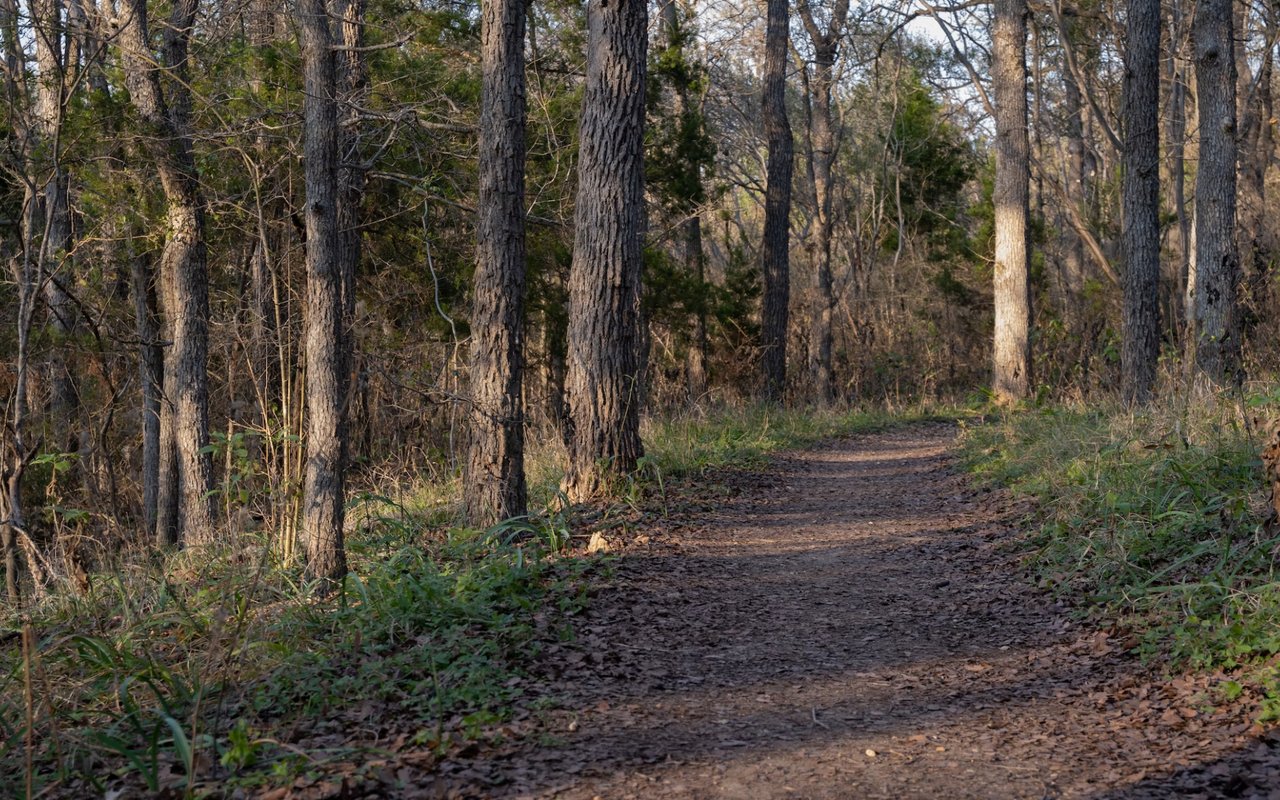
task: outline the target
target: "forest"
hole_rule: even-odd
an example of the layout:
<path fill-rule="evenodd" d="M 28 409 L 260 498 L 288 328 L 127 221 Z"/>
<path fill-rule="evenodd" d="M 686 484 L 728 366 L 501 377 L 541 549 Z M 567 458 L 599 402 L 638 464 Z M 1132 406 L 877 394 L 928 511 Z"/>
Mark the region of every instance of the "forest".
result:
<path fill-rule="evenodd" d="M 1265 210 L 1275 181 L 1280 4 L 1217 0 L 0 0 L 0 551 L 0 797 L 568 797 L 1270 797 L 1280 782 L 1280 298 L 1280 222 Z"/>

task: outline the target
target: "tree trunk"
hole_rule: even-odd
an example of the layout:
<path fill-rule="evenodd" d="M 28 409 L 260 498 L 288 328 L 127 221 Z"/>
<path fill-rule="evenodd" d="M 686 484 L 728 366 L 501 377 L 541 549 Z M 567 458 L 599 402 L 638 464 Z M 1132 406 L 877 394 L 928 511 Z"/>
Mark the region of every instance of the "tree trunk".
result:
<path fill-rule="evenodd" d="M 276 186 L 263 187 L 260 182 L 254 186 L 257 202 L 257 224 L 249 262 L 249 314 L 250 342 L 248 347 L 255 384 L 256 401 L 264 424 L 268 421 L 274 409 L 281 400 L 281 383 L 280 379 L 275 270 L 272 261 L 276 249 L 273 245 L 273 231 L 283 213 L 279 196 L 283 192 Z M 250 78 L 250 88 L 255 97 L 261 96 L 264 86 L 262 76 L 267 68 L 266 50 L 272 43 L 276 34 L 271 0 L 252 0 L 246 10 L 248 41 L 254 53 L 255 74 Z M 261 182 L 261 170 L 269 158 L 267 132 L 264 126 L 256 135 L 255 152 L 257 163 L 255 177 Z"/>
<path fill-rule="evenodd" d="M 696 277 L 698 287 L 705 287 L 705 263 L 700 205 L 705 199 L 699 165 L 693 165 L 691 176 L 696 182 L 696 188 L 692 190 L 691 195 L 678 197 L 680 212 L 686 215 L 680 224 L 682 244 L 682 262 Z M 677 8 L 677 0 L 667 0 L 661 5 L 662 23 L 667 48 L 678 53 L 680 62 L 686 65 L 686 73 L 673 82 L 673 115 L 678 125 L 687 126 L 691 118 L 696 118 L 701 128 L 701 116 L 693 110 L 693 99 L 690 95 L 690 79 L 680 19 L 681 10 Z M 707 391 L 707 310 L 704 302 L 699 304 L 692 321 L 693 330 L 686 356 L 685 370 L 689 403 L 697 403 Z"/>
<path fill-rule="evenodd" d="M 996 169 L 993 200 L 995 209 L 994 330 L 994 394 L 999 402 L 1015 401 L 1029 396 L 1031 386 L 1031 358 L 1030 339 L 1031 305 L 1029 274 L 1029 159 L 1026 61 L 1027 9 L 1025 0 L 995 0 L 992 76 L 996 117 Z"/>
<path fill-rule="evenodd" d="M 834 221 L 832 217 L 833 171 L 838 142 L 834 122 L 832 89 L 835 78 L 835 64 L 849 9 L 848 0 L 837 0 L 826 31 L 820 29 L 806 1 L 797 6 L 814 51 L 813 79 L 808 82 L 811 93 L 810 103 L 809 148 L 816 211 L 814 259 L 813 316 L 809 345 L 809 363 L 813 394 L 819 404 L 827 404 L 835 396 L 832 360 L 833 337 L 832 322 L 835 306 L 831 256 Z"/>
<path fill-rule="evenodd" d="M 1130 0 L 1128 9 L 1126 63 L 1123 105 L 1124 124 L 1122 238 L 1124 273 L 1122 388 L 1126 403 L 1143 406 L 1151 400 L 1156 375 L 1160 338 L 1159 293 L 1160 262 L 1159 181 L 1159 85 L 1160 0 Z"/>
<path fill-rule="evenodd" d="M 160 486 L 161 436 L 161 390 L 163 382 L 163 350 L 160 344 L 154 285 L 147 258 L 138 252 L 131 255 L 132 290 L 135 314 L 135 328 L 139 343 L 139 375 L 142 400 L 141 404 L 143 517 L 144 534 L 148 541 L 154 541 L 157 536 Z"/>
<path fill-rule="evenodd" d="M 569 466 L 564 489 L 569 500 L 577 503 L 601 492 L 612 478 L 633 471 L 643 450 L 639 432 L 643 364 L 640 307 L 642 255 L 645 226 L 643 153 L 647 35 L 647 5 L 645 0 L 589 0 L 587 11 L 588 60 L 580 134 L 578 197 L 575 212 L 575 243 L 569 283 L 568 371 L 565 388 L 570 419 Z"/>
<path fill-rule="evenodd" d="M 793 158 L 793 141 L 785 103 L 787 54 L 789 41 L 788 0 L 768 0 L 762 107 L 768 149 L 764 228 L 762 246 L 763 293 L 761 325 L 765 397 L 773 402 L 782 400 L 786 385 L 786 354 L 790 289 L 789 250 Z"/>
<path fill-rule="evenodd" d="M 1063 110 L 1066 120 L 1066 142 L 1067 154 L 1064 192 L 1066 200 L 1081 219 L 1087 218 L 1086 199 L 1085 151 L 1082 95 L 1074 75 L 1070 70 L 1062 70 L 1063 90 Z M 1070 331 L 1079 336 L 1084 336 L 1083 304 L 1086 274 L 1085 246 L 1081 236 L 1071 221 L 1071 211 L 1064 211 L 1059 215 L 1063 238 L 1062 279 L 1067 306 L 1065 313 Z"/>
<path fill-rule="evenodd" d="M 1180 0 L 1170 3 L 1169 51 L 1166 61 L 1166 72 L 1171 83 L 1168 105 L 1166 137 L 1169 160 L 1169 184 L 1171 188 L 1170 200 L 1178 232 L 1178 260 L 1176 266 L 1176 284 L 1173 288 L 1170 319 L 1172 332 L 1176 341 L 1181 341 L 1188 312 L 1181 304 L 1187 292 L 1188 270 L 1191 256 L 1190 225 L 1185 193 L 1186 177 L 1185 159 L 1187 83 L 1186 71 L 1181 62 L 1183 19 Z"/>
<path fill-rule="evenodd" d="M 62 0 L 36 0 L 30 4 L 37 70 L 35 112 L 38 150 L 44 154 L 39 162 L 30 165 L 32 179 L 39 185 L 43 219 L 39 219 L 39 262 L 48 314 L 48 325 L 54 345 L 49 358 L 50 403 L 57 447 L 67 452 L 78 452 L 81 448 L 76 422 L 78 398 L 75 382 L 67 362 L 67 344 L 77 327 L 78 310 L 68 288 L 74 283 L 70 255 L 72 240 L 68 199 L 69 177 L 60 160 L 65 74 L 63 61 L 65 29 Z"/>
<path fill-rule="evenodd" d="M 195 166 L 186 110 L 190 104 L 185 81 L 174 81 L 172 107 L 166 102 L 155 57 L 150 51 L 146 0 L 129 0 L 119 34 L 126 85 L 144 131 L 143 144 L 159 175 L 167 205 L 165 242 L 160 263 L 163 310 L 171 346 L 166 358 L 164 395 L 172 406 L 173 469 L 177 477 L 177 524 L 166 510 L 162 489 L 159 543 L 205 544 L 213 539 L 212 466 L 209 452 L 207 350 L 209 308 L 203 199 Z M 172 69 L 180 69 L 186 60 L 186 44 L 196 13 L 196 0 L 177 2 L 167 31 L 165 64 Z M 163 488 L 165 468 L 161 465 Z"/>
<path fill-rule="evenodd" d="M 307 574 L 328 584 L 341 580 L 346 571 L 344 540 L 344 493 L 345 419 L 343 263 L 340 258 L 340 234 L 338 224 L 338 138 L 337 77 L 333 35 L 325 0 L 297 0 L 297 18 L 300 49 L 303 57 L 306 262 L 306 317 L 305 332 L 307 437 L 300 542 L 305 554 Z"/>
<path fill-rule="evenodd" d="M 1236 241 L 1236 71 L 1233 35 L 1233 12 L 1231 0 L 1201 0 L 1195 6 L 1193 41 L 1200 137 L 1199 162 L 1195 187 L 1195 254 L 1192 296 L 1192 328 L 1187 344 L 1193 357 L 1188 359 L 1196 385 L 1221 385 L 1238 377 L 1240 344 L 1237 299 L 1240 267 Z"/>
<path fill-rule="evenodd" d="M 1241 46 L 1236 54 L 1239 126 L 1238 181 L 1238 233 L 1237 246 L 1240 257 L 1240 273 L 1246 289 L 1242 298 L 1242 338 L 1257 319 L 1264 317 L 1269 312 L 1268 271 L 1269 254 L 1264 244 L 1266 209 L 1266 178 L 1273 149 L 1271 137 L 1273 61 L 1273 45 L 1269 45 L 1258 59 L 1258 70 L 1255 77 L 1245 47 Z M 1265 13 L 1263 37 L 1266 42 L 1275 43 L 1277 10 L 1269 4 Z M 1247 15 L 1237 6 L 1242 22 L 1240 36 L 1248 40 Z"/>
<path fill-rule="evenodd" d="M 485 526 L 526 513 L 527 494 L 524 469 L 523 352 L 523 312 L 526 264 L 524 217 L 525 104 L 524 50 L 525 36 L 525 0 L 486 0 L 483 7 L 481 56 L 483 76 L 479 141 L 479 183 L 470 379 L 472 399 L 471 434 L 463 501 L 470 524 Z"/>

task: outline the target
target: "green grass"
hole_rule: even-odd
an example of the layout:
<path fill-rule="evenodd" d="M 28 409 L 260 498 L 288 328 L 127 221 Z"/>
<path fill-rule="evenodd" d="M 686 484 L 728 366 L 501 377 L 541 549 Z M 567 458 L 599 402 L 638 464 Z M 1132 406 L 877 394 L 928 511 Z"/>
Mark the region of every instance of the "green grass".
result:
<path fill-rule="evenodd" d="M 540 640 L 567 634 L 567 619 L 584 604 L 584 574 L 591 562 L 559 558 L 563 520 L 549 519 L 479 531 L 433 532 L 412 515 L 378 504 L 349 545 L 352 572 L 340 593 L 319 600 L 294 569 L 245 558 L 267 550 L 256 543 L 240 552 L 180 554 L 110 576 L 101 574 L 87 597 L 60 596 L 4 622 L 0 634 L 12 638 L 23 622 L 29 622 L 37 639 L 29 671 L 19 646 L 5 649 L 0 665 L 0 796 L 23 796 L 29 742 L 37 792 L 53 783 L 100 795 L 113 780 L 124 777 L 151 790 L 185 786 L 187 775 L 197 772 L 206 780 L 255 782 L 290 779 L 312 759 L 278 743 L 270 731 L 308 728 L 366 703 L 384 714 L 417 721 L 414 743 L 442 751 L 504 717 L 517 693 L 521 670 Z M 34 685 L 35 737 L 26 739 L 24 687 L 29 674 Z"/>
<path fill-rule="evenodd" d="M 932 421 L 955 421 L 962 413 L 957 410 L 919 406 L 894 412 L 883 410 L 830 410 L 788 409 L 759 405 L 735 409 L 723 409 L 707 414 L 692 414 L 646 421 L 643 431 L 646 449 L 646 464 L 671 477 L 695 476 L 710 470 L 730 467 L 752 469 L 766 465 L 769 455 L 784 450 L 804 447 L 832 437 L 872 432 L 904 424 Z"/>
<path fill-rule="evenodd" d="M 1274 689 L 1276 674 L 1270 667 L 1280 649 L 1280 585 L 1276 571 L 1280 537 L 1263 523 L 1269 497 L 1263 482 L 1257 438 L 1234 408 L 1201 409 L 1178 415 L 1158 412 L 1136 416 L 1117 409 L 1050 408 L 1006 414 L 1000 420 L 965 431 L 962 458 L 980 479 L 1037 501 L 1033 534 L 1025 542 L 1041 584 L 1077 602 L 1082 610 L 1120 622 L 1136 632 L 1143 656 L 1169 658 L 1173 665 L 1240 671 L 1264 691 L 1264 716 L 1280 710 Z"/>

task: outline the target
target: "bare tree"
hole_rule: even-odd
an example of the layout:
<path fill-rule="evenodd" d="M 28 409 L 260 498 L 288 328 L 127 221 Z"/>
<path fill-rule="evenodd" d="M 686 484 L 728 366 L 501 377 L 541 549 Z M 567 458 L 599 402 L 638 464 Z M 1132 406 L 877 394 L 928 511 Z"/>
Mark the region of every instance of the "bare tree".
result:
<path fill-rule="evenodd" d="M 479 141 L 479 191 L 470 378 L 473 404 L 470 447 L 464 489 L 467 518 L 474 524 L 486 525 L 525 513 L 527 496 L 524 467 L 524 416 L 522 399 L 523 317 L 526 266 L 524 216 L 525 102 L 524 50 L 525 42 L 525 0 L 486 0 L 483 6 L 481 55 L 483 76 Z"/>
<path fill-rule="evenodd" d="M 1015 401 L 1029 396 L 1031 385 L 1031 356 L 1030 339 L 1031 305 L 1029 271 L 1029 158 L 1026 60 L 1027 8 L 1025 0 L 995 0 L 994 9 L 992 78 L 996 127 L 996 170 L 993 200 L 995 213 L 994 332 L 994 394 L 1002 402 Z"/>
<path fill-rule="evenodd" d="M 643 155 L 647 34 L 647 0 L 589 0 L 587 11 L 588 61 L 580 130 L 578 199 L 575 211 L 575 243 L 569 282 L 568 368 L 565 388 L 570 420 L 569 465 L 564 487 L 568 498 L 575 502 L 591 497 L 606 486 L 611 477 L 632 472 L 643 450 L 639 432 L 639 413 L 643 396 L 640 303 L 643 238 L 646 230 Z"/>

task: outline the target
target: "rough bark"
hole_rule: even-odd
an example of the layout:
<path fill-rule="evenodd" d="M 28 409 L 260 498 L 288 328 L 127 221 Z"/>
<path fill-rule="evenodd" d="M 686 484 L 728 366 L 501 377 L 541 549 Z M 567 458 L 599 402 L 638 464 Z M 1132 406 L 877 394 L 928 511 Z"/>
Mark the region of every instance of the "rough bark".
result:
<path fill-rule="evenodd" d="M 1131 0 L 1128 6 L 1126 60 L 1123 105 L 1124 138 L 1122 198 L 1124 282 L 1122 361 L 1122 391 L 1126 403 L 1140 405 L 1150 402 L 1155 381 L 1160 339 L 1159 288 L 1160 264 L 1159 195 L 1159 89 L 1160 0 Z"/>
<path fill-rule="evenodd" d="M 1199 163 L 1195 185 L 1195 275 L 1191 281 L 1192 329 L 1187 343 L 1193 357 L 1188 359 L 1196 384 L 1221 385 L 1235 379 L 1239 363 L 1239 319 L 1237 305 L 1240 265 L 1236 242 L 1236 70 L 1233 35 L 1232 0 L 1202 0 L 1196 4 L 1192 31 L 1200 134 Z"/>
<path fill-rule="evenodd" d="M 996 170 L 993 196 L 995 220 L 994 318 L 993 392 L 1000 402 L 1016 401 L 1028 396 L 1031 388 L 1031 356 L 1030 339 L 1031 305 L 1029 273 L 1029 157 L 1026 61 L 1027 9 L 1025 0 L 996 0 L 994 6 L 993 53 L 992 76 L 996 123 Z"/>
<path fill-rule="evenodd" d="M 344 540 L 344 464 L 346 428 L 345 412 L 343 264 L 340 257 L 341 238 L 338 225 L 339 165 L 337 78 L 334 38 L 324 0 L 297 0 L 297 19 L 303 70 L 304 110 L 306 309 L 305 339 L 306 377 L 306 459 L 300 539 L 308 575 L 329 584 L 342 578 L 346 571 Z"/>
<path fill-rule="evenodd" d="M 464 486 L 464 504 L 469 522 L 483 526 L 526 513 L 527 494 L 524 469 L 523 352 L 523 312 L 526 267 L 524 209 L 525 114 L 526 96 L 524 70 L 525 0 L 485 0 L 482 19 L 481 54 L 483 76 L 479 141 L 479 181 L 470 380 L 472 401 L 471 434 Z"/>
<path fill-rule="evenodd" d="M 790 285 L 789 252 L 793 154 L 793 141 L 785 103 L 787 50 L 789 41 L 788 0 L 768 0 L 762 106 L 768 151 L 762 258 L 763 285 L 761 329 L 763 354 L 764 391 L 767 399 L 778 401 L 782 399 L 786 385 L 786 354 Z"/>
<path fill-rule="evenodd" d="M 164 396 L 172 408 L 169 434 L 172 440 L 171 474 L 176 475 L 177 489 L 166 499 L 163 457 L 160 523 L 156 539 L 160 543 L 204 544 L 214 539 L 211 458 L 209 453 L 207 356 L 209 307 L 203 199 L 195 166 L 186 110 L 190 104 L 189 91 L 182 80 L 171 83 L 172 102 L 168 101 L 160 80 L 160 69 L 149 45 L 146 0 L 131 0 L 123 6 L 118 37 L 127 88 L 143 130 L 142 143 L 158 174 L 166 202 L 165 242 L 160 261 L 161 297 L 170 350 L 165 359 Z M 167 30 L 163 65 L 179 71 L 186 62 L 186 45 L 196 13 L 195 0 L 177 2 Z"/>
<path fill-rule="evenodd" d="M 578 197 L 575 212 L 575 243 L 569 281 L 568 365 L 565 389 L 570 421 L 569 464 L 564 487 L 569 501 L 578 502 L 597 494 L 615 477 L 633 471 L 643 451 L 639 433 L 643 363 L 640 306 L 643 237 L 645 226 L 643 149 L 647 36 L 647 6 L 645 0 L 590 0 L 587 8 L 588 60 L 580 133 Z"/>

